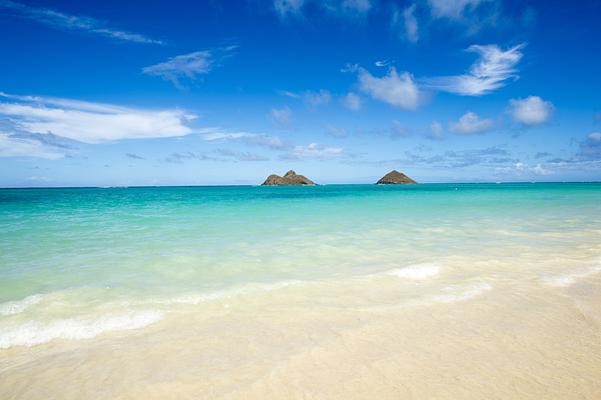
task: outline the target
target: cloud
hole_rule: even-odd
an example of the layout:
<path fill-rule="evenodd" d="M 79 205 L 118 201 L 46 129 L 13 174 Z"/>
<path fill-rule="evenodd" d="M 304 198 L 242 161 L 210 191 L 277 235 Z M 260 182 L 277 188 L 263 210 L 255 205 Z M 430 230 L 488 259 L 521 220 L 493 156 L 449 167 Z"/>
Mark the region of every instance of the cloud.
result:
<path fill-rule="evenodd" d="M 416 16 L 415 17 L 416 4 L 412 4 L 401 12 L 399 10 L 395 10 L 393 14 L 392 24 L 395 26 L 402 24 L 404 35 L 403 35 L 410 43 L 415 43 L 419 40 L 418 23 Z"/>
<path fill-rule="evenodd" d="M 303 0 L 275 0 L 273 4 L 275 10 L 281 17 L 285 17 L 292 14 L 298 14 L 301 10 L 304 5 L 305 1 Z"/>
<path fill-rule="evenodd" d="M 444 136 L 444 129 L 441 123 L 437 121 L 433 121 L 430 126 L 430 133 L 429 137 L 433 139 L 442 139 Z"/>
<path fill-rule="evenodd" d="M 0 10 L 4 9 L 12 11 L 21 17 L 27 19 L 37 22 L 56 29 L 80 31 L 90 34 L 106 37 L 122 41 L 146 44 L 156 44 L 163 45 L 163 41 L 152 39 L 140 34 L 115 29 L 107 27 L 103 22 L 89 17 L 72 15 L 46 8 L 36 7 L 32 7 L 21 3 L 8 0 L 0 0 Z"/>
<path fill-rule="evenodd" d="M 63 158 L 65 156 L 64 152 L 54 148 L 49 148 L 39 141 L 15 136 L 0 130 L 0 157 L 30 157 L 47 159 L 52 160 Z"/>
<path fill-rule="evenodd" d="M 126 157 L 138 160 L 145 160 L 145 158 L 136 154 L 132 153 L 125 153 Z"/>
<path fill-rule="evenodd" d="M 200 154 L 189 151 L 187 152 L 175 152 L 165 158 L 165 162 L 177 164 L 182 164 L 186 161 L 190 160 L 209 161 L 221 161 L 214 157 L 204 154 L 200 153 Z"/>
<path fill-rule="evenodd" d="M 348 136 L 348 134 L 347 130 L 343 128 L 340 128 L 330 125 L 329 124 L 326 128 L 327 133 L 332 136 L 338 138 L 343 138 Z"/>
<path fill-rule="evenodd" d="M 201 131 L 201 138 L 207 141 L 239 141 L 249 145 L 264 147 L 274 150 L 283 150 L 291 147 L 278 137 L 260 133 L 240 132 L 230 132 L 224 131 L 219 128 L 207 128 Z"/>
<path fill-rule="evenodd" d="M 171 82 L 180 89 L 185 88 L 181 81 L 191 80 L 195 80 L 201 75 L 207 74 L 224 59 L 230 56 L 237 46 L 231 46 L 212 50 L 198 51 L 173 57 L 164 62 L 142 68 L 142 72 L 147 75 L 156 76 Z"/>
<path fill-rule="evenodd" d="M 289 107 L 285 107 L 280 109 L 275 108 L 271 109 L 269 114 L 272 121 L 275 125 L 280 127 L 287 128 L 291 128 L 293 124 L 292 117 L 292 111 Z"/>
<path fill-rule="evenodd" d="M 526 126 L 531 126 L 543 124 L 551 119 L 553 113 L 554 107 L 551 102 L 542 100 L 539 96 L 530 96 L 524 99 L 511 99 L 509 103 L 511 107 L 509 111 L 514 121 L 518 122 Z"/>
<path fill-rule="evenodd" d="M 390 129 L 390 137 L 394 139 L 397 138 L 404 138 L 409 136 L 410 135 L 410 131 L 397 120 L 393 120 Z"/>
<path fill-rule="evenodd" d="M 402 109 L 413 110 L 417 109 L 420 103 L 421 95 L 417 85 L 414 81 L 412 75 L 405 71 L 399 75 L 393 66 L 385 76 L 380 78 L 372 76 L 368 71 L 363 68 L 358 68 L 359 74 L 359 86 L 362 91 L 376 99 Z"/>
<path fill-rule="evenodd" d="M 370 0 L 273 0 L 273 6 L 275 11 L 282 18 L 290 16 L 300 16 L 304 7 L 309 3 L 313 3 L 325 11 L 335 15 L 344 16 L 361 16 L 366 14 L 372 9 L 372 4 Z"/>
<path fill-rule="evenodd" d="M 493 120 L 487 119 L 480 119 L 478 115 L 472 112 L 467 112 L 462 116 L 460 117 L 458 121 L 450 124 L 449 129 L 452 133 L 467 135 L 474 134 L 483 133 L 489 130 L 494 124 Z"/>
<path fill-rule="evenodd" d="M 519 78 L 516 66 L 523 56 L 520 50 L 525 47 L 525 44 L 520 44 L 503 51 L 496 45 L 472 45 L 466 51 L 477 53 L 480 57 L 470 68 L 468 73 L 462 75 L 425 78 L 421 79 L 420 83 L 427 88 L 467 96 L 479 96 L 487 94 L 506 85 L 508 80 L 515 80 Z"/>
<path fill-rule="evenodd" d="M 348 163 L 373 165 L 382 166 L 407 165 L 417 165 L 443 169 L 458 168 L 464 168 L 476 165 L 495 166 L 501 166 L 508 163 L 514 163 L 518 161 L 512 158 L 506 149 L 500 146 L 493 146 L 480 149 L 470 149 L 458 151 L 446 151 L 442 153 L 429 155 L 423 154 L 418 154 L 408 151 L 405 152 L 405 157 L 396 159 L 371 161 L 357 160 L 349 160 Z"/>
<path fill-rule="evenodd" d="M 18 96 L 0 93 L 0 115 L 8 118 L 20 131 L 32 134 L 46 135 L 50 133 L 60 137 L 74 140 L 85 143 L 96 143 L 116 140 L 170 137 L 189 135 L 195 131 L 188 124 L 198 117 L 177 109 L 162 109 L 157 110 L 132 108 L 100 103 L 87 102 L 75 100 L 48 97 Z"/>
<path fill-rule="evenodd" d="M 351 92 L 346 95 L 342 98 L 342 104 L 348 109 L 353 111 L 357 111 L 361 109 L 362 103 L 361 98 L 360 96 L 356 94 Z"/>
<path fill-rule="evenodd" d="M 269 160 L 269 158 L 261 155 L 247 152 L 242 152 L 236 151 L 229 149 L 218 149 L 217 152 L 223 156 L 233 159 L 237 161 L 248 161 L 252 162 L 261 161 L 265 161 Z"/>
<path fill-rule="evenodd" d="M 495 171 L 507 174 L 508 173 L 521 177 L 537 175 L 538 176 L 544 176 L 551 175 L 552 171 L 543 167 L 542 164 L 531 165 L 527 163 L 517 162 L 509 166 L 496 167 Z"/>
<path fill-rule="evenodd" d="M 580 144 L 579 151 L 577 155 L 577 159 L 584 161 L 601 160 L 601 132 L 592 132 L 586 137 L 585 141 Z"/>
<path fill-rule="evenodd" d="M 374 65 L 378 67 L 385 67 L 389 65 L 390 65 L 390 61 L 386 60 L 378 60 L 374 62 Z"/>
<path fill-rule="evenodd" d="M 331 100 L 331 92 L 322 89 L 317 92 L 313 92 L 309 91 L 305 92 L 304 96 L 305 102 L 309 108 L 316 108 L 316 107 L 328 104 Z"/>
<path fill-rule="evenodd" d="M 306 146 L 295 146 L 291 152 L 281 155 L 280 158 L 288 160 L 294 160 L 315 159 L 324 160 L 342 157 L 346 155 L 343 148 L 337 147 L 327 147 L 321 144 L 316 143 L 312 143 Z"/>
<path fill-rule="evenodd" d="M 318 2 L 328 11 L 340 14 L 362 15 L 367 13 L 372 8 L 372 4 L 370 0 L 327 0 Z"/>
<path fill-rule="evenodd" d="M 431 13 L 434 18 L 445 18 L 457 20 L 462 18 L 466 9 L 471 8 L 471 9 L 488 0 L 428 0 L 428 4 L 430 7 Z"/>

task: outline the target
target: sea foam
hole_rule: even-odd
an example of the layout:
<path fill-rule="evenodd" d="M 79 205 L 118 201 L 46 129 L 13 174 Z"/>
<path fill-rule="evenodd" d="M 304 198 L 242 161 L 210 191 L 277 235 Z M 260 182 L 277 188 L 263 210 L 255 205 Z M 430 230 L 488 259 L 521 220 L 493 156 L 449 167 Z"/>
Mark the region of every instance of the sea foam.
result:
<path fill-rule="evenodd" d="M 560 275 L 547 277 L 543 278 L 543 282 L 548 285 L 552 286 L 561 287 L 568 287 L 572 285 L 581 279 L 588 277 L 597 273 L 601 272 L 601 261 L 599 264 L 588 269 L 576 272 L 568 273 Z"/>
<path fill-rule="evenodd" d="M 90 339 L 106 332 L 138 329 L 149 325 L 163 319 L 164 312 L 155 310 L 141 311 L 107 315 L 93 319 L 85 318 L 78 319 L 74 318 L 51 321 L 46 323 L 33 321 L 0 331 L 0 349 L 5 349 L 16 346 L 33 346 L 49 342 L 56 339 Z"/>
<path fill-rule="evenodd" d="M 194 305 L 206 302 L 219 301 L 253 293 L 268 292 L 300 284 L 304 281 L 296 280 L 289 280 L 273 283 L 248 283 L 243 285 L 205 293 L 190 293 L 168 298 L 157 298 L 139 301 L 137 304 L 158 304 L 162 305 L 179 304 L 185 304 Z"/>
<path fill-rule="evenodd" d="M 443 294 L 438 295 L 433 297 L 432 301 L 439 303 L 451 303 L 469 300 L 479 296 L 492 289 L 492 285 L 486 282 L 480 282 L 468 286 L 460 285 L 452 285 L 442 289 Z"/>
<path fill-rule="evenodd" d="M 35 294 L 20 300 L 6 302 L 4 303 L 0 303 L 0 315 L 4 316 L 16 314 L 20 313 L 32 305 L 38 304 L 42 300 L 43 296 L 39 294 Z"/>
<path fill-rule="evenodd" d="M 387 275 L 392 275 L 400 278 L 411 279 L 423 279 L 435 276 L 439 274 L 441 268 L 438 264 L 428 263 L 421 264 L 412 265 L 402 268 L 391 270 L 386 272 Z"/>

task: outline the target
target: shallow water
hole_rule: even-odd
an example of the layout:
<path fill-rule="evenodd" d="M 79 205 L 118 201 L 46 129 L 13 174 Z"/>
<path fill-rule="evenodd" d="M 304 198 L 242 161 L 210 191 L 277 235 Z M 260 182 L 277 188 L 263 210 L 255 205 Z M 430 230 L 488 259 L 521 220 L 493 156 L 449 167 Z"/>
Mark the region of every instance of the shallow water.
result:
<path fill-rule="evenodd" d="M 422 398 L 601 398 L 601 226 L 601 184 L 440 184 L 405 186 L 343 185 L 308 187 L 214 187 L 0 190 L 0 397 L 4 399 L 67 398 Z"/>

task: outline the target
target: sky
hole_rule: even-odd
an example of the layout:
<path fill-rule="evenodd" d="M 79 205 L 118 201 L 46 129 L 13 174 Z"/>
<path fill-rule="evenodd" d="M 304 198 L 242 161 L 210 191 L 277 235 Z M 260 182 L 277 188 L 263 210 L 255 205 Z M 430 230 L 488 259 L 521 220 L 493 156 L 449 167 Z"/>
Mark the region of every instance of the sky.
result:
<path fill-rule="evenodd" d="M 393 168 L 423 182 L 601 181 L 601 1 L 429 0 L 363 0 L 101 1 L 0 0 L 0 187 L 179 185 L 260 184 L 268 175 L 293 169 L 319 183 L 372 183 Z"/>

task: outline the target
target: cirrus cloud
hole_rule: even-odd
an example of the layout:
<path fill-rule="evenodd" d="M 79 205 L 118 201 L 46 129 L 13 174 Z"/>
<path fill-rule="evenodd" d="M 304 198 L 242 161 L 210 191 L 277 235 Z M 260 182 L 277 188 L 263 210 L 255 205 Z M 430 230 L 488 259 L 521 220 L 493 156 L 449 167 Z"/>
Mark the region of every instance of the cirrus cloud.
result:
<path fill-rule="evenodd" d="M 178 109 L 161 109 L 157 110 L 126 107 L 108 104 L 39 96 L 19 96 L 0 93 L 0 115 L 9 119 L 19 130 L 33 134 L 46 135 L 50 133 L 62 137 L 89 144 L 128 139 L 139 139 L 183 136 L 195 132 L 189 125 L 198 116 Z"/>

